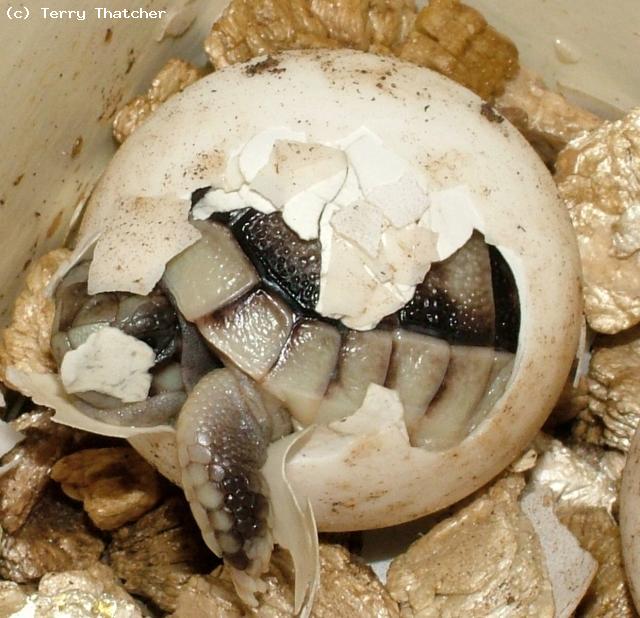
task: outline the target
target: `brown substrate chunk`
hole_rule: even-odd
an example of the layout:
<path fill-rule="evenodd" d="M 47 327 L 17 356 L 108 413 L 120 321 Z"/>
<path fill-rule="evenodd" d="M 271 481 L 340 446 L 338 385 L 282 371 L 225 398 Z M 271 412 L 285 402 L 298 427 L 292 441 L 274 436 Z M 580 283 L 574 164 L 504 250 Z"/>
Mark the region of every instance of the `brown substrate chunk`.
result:
<path fill-rule="evenodd" d="M 130 447 L 119 447 L 115 448 L 86 449 L 67 456 L 57 462 L 51 472 L 52 479 L 60 482 L 63 490 L 71 498 L 82 501 L 85 510 L 95 525 L 102 530 L 114 530 L 129 522 L 134 521 L 146 513 L 157 504 L 162 496 L 162 488 L 159 476 L 152 466 L 148 463 Z"/>
<path fill-rule="evenodd" d="M 539 75 L 525 68 L 521 68 L 516 77 L 507 83 L 504 92 L 496 101 L 497 110 L 519 129 L 549 167 L 553 166 L 559 151 L 566 146 L 568 142 L 580 136 L 583 132 L 593 130 L 601 124 L 602 120 L 593 114 L 571 103 L 560 94 L 549 90 Z"/>
<path fill-rule="evenodd" d="M 473 502 L 434 527 L 391 563 L 388 573 L 387 586 L 392 596 L 400 605 L 402 616 L 408 618 L 425 618 L 429 616 L 485 616 L 505 611 L 509 615 L 527 617 L 550 617 L 555 614 L 551 583 L 548 578 L 542 548 L 531 523 L 520 508 L 518 498 L 524 486 L 524 480 L 518 476 L 502 478 L 487 490 L 483 490 Z"/>
<path fill-rule="evenodd" d="M 22 415 L 11 425 L 27 437 L 2 459 L 2 465 L 16 461 L 16 466 L 0 478 L 0 527 L 6 532 L 11 534 L 17 531 L 25 522 L 31 511 L 43 492 L 48 480 L 51 466 L 70 449 L 82 433 L 51 421 L 52 412 L 43 409 Z"/>
<path fill-rule="evenodd" d="M 472 90 L 487 101 L 504 92 L 506 82 L 518 73 L 518 51 L 513 43 L 490 26 L 479 12 L 455 0 L 432 0 L 418 15 L 413 28 L 405 42 L 394 51 L 401 58 L 435 70 Z"/>
<path fill-rule="evenodd" d="M 124 527 L 115 532 L 107 553 L 108 561 L 118 577 L 122 579 L 125 587 L 129 592 L 150 600 L 163 611 L 174 611 L 180 591 L 189 578 L 195 574 L 208 572 L 214 563 L 214 559 L 207 549 L 192 518 L 186 501 L 181 497 L 172 497 L 159 507 L 146 515 L 132 525 Z"/>
<path fill-rule="evenodd" d="M 416 11 L 412 0 L 300 0 L 233 0 L 216 23 L 205 43 L 205 49 L 213 65 L 218 68 L 239 62 L 243 62 L 261 54 L 270 54 L 289 49 L 337 48 L 343 47 L 385 53 L 404 40 L 415 18 Z M 277 67 L 265 66 L 264 70 L 277 71 Z"/>
<path fill-rule="evenodd" d="M 36 605 L 35 614 L 38 618 L 58 618 L 63 615 L 67 618 L 109 617 L 114 618 L 142 618 L 149 615 L 133 598 L 129 596 L 115 576 L 110 568 L 100 563 L 95 563 L 90 568 L 45 575 L 40 582 L 37 595 L 31 599 Z"/>
<path fill-rule="evenodd" d="M 597 618 L 609 616 L 617 618 L 631 618 L 636 615 L 626 580 L 623 563 L 619 528 L 609 513 L 603 508 L 573 508 L 566 506 L 560 509 L 559 518 L 577 538 L 584 549 L 590 552 L 599 564 L 597 573 L 586 595 L 578 608 L 578 615 L 584 618 Z"/>
<path fill-rule="evenodd" d="M 631 440 L 640 422 L 640 330 L 636 327 L 617 339 L 604 340 L 597 342 L 592 352 L 588 373 L 584 380 L 586 393 L 581 401 L 583 405 L 578 417 L 572 428 L 574 436 L 584 441 L 628 452 Z"/>
<path fill-rule="evenodd" d="M 278 549 L 273 555 L 269 571 L 264 577 L 267 588 L 266 592 L 258 595 L 258 607 L 249 609 L 239 599 L 226 569 L 221 567 L 208 576 L 192 578 L 181 593 L 173 618 L 208 618 L 212 616 L 223 616 L 227 618 L 244 618 L 252 616 L 275 618 L 289 618 L 294 616 L 293 599 L 294 584 L 293 569 L 288 553 Z M 363 564 L 340 545 L 320 544 L 320 584 L 310 616 L 314 618 L 362 618 L 366 617 L 387 618 L 399 618 L 400 614 L 397 605 L 369 567 Z"/>
<path fill-rule="evenodd" d="M 597 128 L 574 138 L 558 155 L 555 178 L 560 195 L 568 210 L 577 237 L 582 266 L 585 313 L 589 326 L 599 333 L 616 334 L 640 323 L 640 107 L 615 122 L 605 122 Z"/>
<path fill-rule="evenodd" d="M 27 596 L 20 586 L 14 582 L 2 581 L 0 584 L 0 616 L 11 616 L 23 608 L 27 601 Z"/>
<path fill-rule="evenodd" d="M 0 577 L 19 583 L 35 581 L 47 573 L 86 568 L 99 560 L 105 545 L 88 527 L 83 513 L 58 499 L 51 493 L 46 494 L 39 502 L 22 528 L 16 534 L 4 534 L 0 542 Z"/>
<path fill-rule="evenodd" d="M 293 49 L 348 48 L 393 55 L 437 71 L 467 87 L 486 99 L 492 99 L 503 92 L 506 83 L 518 73 L 518 51 L 512 42 L 489 26 L 480 13 L 456 0 L 433 0 L 417 14 L 413 3 L 406 0 L 351 0 L 338 2 L 334 0 L 232 0 L 223 15 L 215 24 L 204 46 L 213 65 L 217 68 L 249 60 L 255 56 Z M 276 67 L 267 70 L 277 71 Z"/>
<path fill-rule="evenodd" d="M 24 286 L 15 302 L 10 324 L 0 332 L 0 376 L 6 384 L 6 371 L 8 367 L 13 366 L 24 371 L 45 372 L 53 370 L 56 366 L 51 353 L 50 339 L 52 332 L 55 309 L 53 299 L 46 293 L 46 289 L 57 270 L 70 254 L 69 249 L 56 249 L 38 259 L 29 267 Z"/>

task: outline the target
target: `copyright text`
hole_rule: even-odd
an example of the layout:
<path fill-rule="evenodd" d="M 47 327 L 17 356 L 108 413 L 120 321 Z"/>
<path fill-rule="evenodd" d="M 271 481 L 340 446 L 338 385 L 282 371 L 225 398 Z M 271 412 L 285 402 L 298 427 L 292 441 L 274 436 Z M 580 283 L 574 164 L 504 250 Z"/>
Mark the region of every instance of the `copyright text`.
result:
<path fill-rule="evenodd" d="M 106 7 L 94 7 L 91 9 L 55 9 L 48 7 L 41 7 L 33 13 L 42 19 L 49 20 L 74 21 L 84 21 L 90 18 L 94 18 L 100 20 L 154 20 L 161 19 L 167 14 L 167 10 L 151 10 L 143 8 L 134 8 L 113 10 Z M 7 18 L 11 20 L 28 20 L 32 15 L 32 11 L 24 5 L 18 6 L 9 6 L 6 11 Z"/>

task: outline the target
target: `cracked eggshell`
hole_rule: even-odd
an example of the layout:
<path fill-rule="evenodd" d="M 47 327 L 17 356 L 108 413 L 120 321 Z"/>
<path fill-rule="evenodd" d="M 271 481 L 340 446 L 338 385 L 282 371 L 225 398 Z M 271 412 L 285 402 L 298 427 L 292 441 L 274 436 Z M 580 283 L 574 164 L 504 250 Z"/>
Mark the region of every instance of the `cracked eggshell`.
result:
<path fill-rule="evenodd" d="M 7 376 L 10 381 L 20 393 L 31 398 L 34 403 L 56 410 L 52 420 L 64 425 L 85 431 L 101 435 L 121 438 L 144 437 L 143 444 L 151 443 L 154 453 L 148 459 L 155 464 L 155 452 L 160 453 L 160 461 L 158 468 L 162 474 L 173 480 L 173 463 L 177 457 L 175 453 L 174 428 L 167 425 L 160 425 L 153 427 L 138 427 L 118 426 L 102 422 L 89 417 L 80 411 L 66 392 L 59 377 L 52 373 L 44 373 L 26 372 L 12 366 L 7 368 Z M 172 449 L 167 452 L 161 452 L 161 448 L 171 444 Z M 172 438 L 153 440 L 158 436 L 163 436 L 168 433 Z"/>
<path fill-rule="evenodd" d="M 244 208 L 246 205 L 238 191 L 227 192 L 222 189 L 216 189 L 208 192 L 192 209 L 192 218 L 195 220 L 206 220 L 214 213 L 229 212 L 235 210 Z"/>
<path fill-rule="evenodd" d="M 66 392 L 70 394 L 94 391 L 117 398 L 126 403 L 141 401 L 147 398 L 151 384 L 152 377 L 149 371 L 155 364 L 155 352 L 151 347 L 142 341 L 110 326 L 106 326 L 88 337 L 86 341 L 77 348 L 65 354 L 60 369 L 60 376 Z"/>
<path fill-rule="evenodd" d="M 552 495 L 543 488 L 538 486 L 526 491 L 520 502 L 522 510 L 529 519 L 539 539 L 545 559 L 547 569 L 552 586 L 555 608 L 555 618 L 570 618 L 585 595 L 598 569 L 598 564 L 591 554 L 583 549 L 576 538 L 558 519 L 554 511 Z"/>
<path fill-rule="evenodd" d="M 452 255 L 467 242 L 475 229 L 481 229 L 486 227 L 475 208 L 473 198 L 466 186 L 455 186 L 431 193 L 431 206 L 421 219 L 420 224 L 437 234 L 437 251 L 439 260 L 444 260 Z"/>
<path fill-rule="evenodd" d="M 395 182 L 373 188 L 366 194 L 367 200 L 379 208 L 386 218 L 397 228 L 402 228 L 420 219 L 429 205 L 428 195 L 412 174 L 405 173 Z"/>
<path fill-rule="evenodd" d="M 88 294 L 116 291 L 128 291 L 136 294 L 145 295 L 150 293 L 162 276 L 167 262 L 201 238 L 201 233 L 187 221 L 191 205 L 190 201 L 168 196 L 153 198 L 135 197 L 123 200 L 97 241 L 89 270 L 88 283 Z"/>
<path fill-rule="evenodd" d="M 410 225 L 400 229 L 389 229 L 382 236 L 383 254 L 388 263 L 393 264 L 395 269 L 394 279 L 399 285 L 415 286 L 423 281 L 432 263 L 438 259 L 437 248 L 437 235 L 423 226 L 417 225 Z"/>
<path fill-rule="evenodd" d="M 357 200 L 351 204 L 343 207 L 336 211 L 330 219 L 330 225 L 337 234 L 356 244 L 372 258 L 377 256 L 385 222 L 381 211 L 375 206 L 363 200 Z"/>
<path fill-rule="evenodd" d="M 463 187 L 473 207 L 473 223 L 501 252 L 513 270 L 521 301 L 521 326 L 513 373 L 505 392 L 482 423 L 460 443 L 439 453 L 411 447 L 395 433 L 371 437 L 327 434 L 324 442 L 312 439 L 287 464 L 288 475 L 299 496 L 310 498 L 320 530 L 342 530 L 378 527 L 406 521 L 454 503 L 491 479 L 520 453 L 541 426 L 562 389 L 574 357 L 580 329 L 580 267 L 575 237 L 565 209 L 559 202 L 552 178 L 534 151 L 508 122 L 493 123 L 481 114 L 482 101 L 471 92 L 429 70 L 389 58 L 345 50 L 288 52 L 273 58 L 279 71 L 258 73 L 238 64 L 211 74 L 168 101 L 119 149 L 92 198 L 79 235 L 91 235 L 112 219 L 123 197 L 175 195 L 187 200 L 193 190 L 213 184 L 224 188 L 228 161 L 254 137 L 272 128 L 286 127 L 293 131 L 304 131 L 308 143 L 336 144 L 365 126 L 390 150 L 409 164 L 421 185 L 433 192 Z M 391 75 L 396 88 L 383 91 L 375 85 L 383 75 Z M 356 441 L 369 456 L 347 457 Z M 207 166 L 194 174 L 194 163 L 207 159 Z M 336 455 L 337 444 L 346 458 Z M 310 105 L 309 100 L 322 101 L 322 105 Z"/>
<path fill-rule="evenodd" d="M 336 187 L 329 199 L 335 196 L 343 183 L 347 168 L 346 156 L 343 151 L 323 145 L 281 140 L 277 140 L 274 144 L 268 162 L 260 169 L 251 182 L 251 188 L 272 202 L 276 208 L 281 209 L 294 197 L 308 190 L 318 183 L 337 176 Z"/>

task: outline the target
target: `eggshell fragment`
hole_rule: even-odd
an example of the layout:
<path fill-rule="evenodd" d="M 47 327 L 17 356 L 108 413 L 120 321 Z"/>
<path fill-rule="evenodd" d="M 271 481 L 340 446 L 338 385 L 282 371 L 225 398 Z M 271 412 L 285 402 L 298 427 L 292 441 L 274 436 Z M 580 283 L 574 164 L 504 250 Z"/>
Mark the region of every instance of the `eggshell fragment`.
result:
<path fill-rule="evenodd" d="M 319 238 L 319 223 L 325 208 L 336 196 L 342 190 L 347 174 L 347 168 L 343 153 L 334 149 L 330 149 L 340 154 L 333 166 L 338 171 L 318 182 L 288 200 L 283 209 L 283 220 L 304 240 Z"/>
<path fill-rule="evenodd" d="M 257 134 L 248 141 L 240 153 L 238 160 L 239 168 L 246 182 L 251 183 L 262 169 L 267 165 L 276 142 L 286 140 L 293 140 L 301 142 L 305 141 L 305 134 L 301 132 L 292 130 L 285 126 L 271 128 Z"/>
<path fill-rule="evenodd" d="M 335 232 L 346 239 L 355 243 L 371 257 L 376 257 L 379 247 L 385 222 L 384 217 L 380 209 L 366 201 L 360 200 L 338 210 L 330 219 L 330 223 Z"/>
<path fill-rule="evenodd" d="M 322 250 L 322 262 L 320 292 L 316 310 L 323 315 L 341 320 L 348 327 L 359 330 L 373 329 L 384 317 L 400 309 L 412 298 L 417 284 L 422 281 L 432 261 L 437 258 L 434 234 L 425 227 L 416 225 L 427 203 L 422 201 L 419 212 L 411 213 L 411 222 L 398 229 L 393 227 L 383 213 L 383 209 L 361 198 L 350 204 L 341 206 L 334 202 L 329 204 L 322 214 L 320 224 L 320 238 Z M 386 209 L 398 209 L 402 212 L 403 199 L 391 191 L 387 196 Z"/>
<path fill-rule="evenodd" d="M 239 197 L 244 201 L 244 207 L 249 207 L 261 212 L 268 214 L 277 211 L 272 203 L 257 192 L 252 190 L 249 186 L 243 185 L 238 192 Z"/>
<path fill-rule="evenodd" d="M 357 177 L 363 193 L 366 197 L 378 187 L 392 185 L 398 183 L 406 172 L 408 167 L 406 162 L 390 149 L 385 146 L 380 138 L 368 129 L 362 129 L 360 134 L 346 148 L 347 155 L 350 163 Z"/>
<path fill-rule="evenodd" d="M 123 332 L 117 328 L 106 326 L 88 337 L 86 341 L 77 348 L 66 353 L 60 368 L 60 376 L 66 392 L 70 394 L 94 391 L 115 397 L 126 403 L 142 401 L 148 396 L 152 378 L 149 370 L 155 365 L 155 352 L 151 347 L 142 341 Z"/>
<path fill-rule="evenodd" d="M 317 238 L 319 233 L 319 223 L 326 201 L 310 191 L 307 191 L 297 195 L 288 201 L 283 210 L 283 218 L 286 224 L 295 231 L 300 238 L 304 240 L 309 240 Z"/>
<path fill-rule="evenodd" d="M 346 175 L 347 163 L 344 152 L 337 149 L 319 144 L 311 144 L 291 141 L 277 140 L 273 146 L 268 163 L 262 168 L 251 182 L 251 188 L 259 193 L 272 202 L 277 209 L 282 209 L 287 202 L 297 195 L 306 191 L 318 183 L 337 176 L 336 188 L 332 195 L 337 193 Z"/>
<path fill-rule="evenodd" d="M 382 236 L 382 249 L 384 260 L 393 266 L 394 272 L 394 281 L 400 285 L 415 286 L 423 281 L 430 267 L 431 263 L 438 260 L 437 247 L 436 249 L 437 235 L 425 227 L 413 224 L 400 229 L 389 229 Z"/>
<path fill-rule="evenodd" d="M 378 324 L 382 316 L 391 315 L 410 301 L 414 293 L 414 288 L 411 286 L 396 286 L 388 282 L 381 285 L 376 285 L 362 312 L 356 315 L 343 318 L 343 322 L 347 327 L 365 331 L 371 329 L 374 325 Z"/>
<path fill-rule="evenodd" d="M 397 181 L 387 184 L 377 186 L 365 193 L 368 200 L 380 209 L 386 218 L 397 228 L 402 228 L 416 222 L 422 216 L 429 204 L 428 195 L 420 185 L 415 176 L 404 172 Z"/>
<path fill-rule="evenodd" d="M 438 241 L 437 248 L 439 260 L 444 260 L 449 257 L 465 244 L 475 229 L 486 229 L 485 225 L 476 209 L 473 198 L 468 187 L 463 185 L 441 190 L 430 194 L 431 205 L 428 211 L 421 220 L 420 224 L 428 228 L 438 235 Z"/>
<path fill-rule="evenodd" d="M 548 570 L 553 592 L 555 608 L 555 618 L 570 618 L 587 591 L 599 565 L 590 554 L 581 548 L 577 540 L 566 527 L 562 525 L 556 516 L 553 507 L 553 498 L 539 486 L 524 494 L 520 501 L 521 507 L 531 522 L 540 541 Z"/>
<path fill-rule="evenodd" d="M 144 434 L 174 433 L 174 429 L 166 425 L 142 428 L 111 425 L 88 417 L 75 407 L 69 396 L 65 391 L 60 379 L 56 374 L 36 373 L 27 373 L 10 366 L 7 370 L 7 377 L 21 393 L 31 398 L 34 403 L 54 409 L 56 413 L 52 419 L 58 423 L 100 435 L 123 438 L 127 438 Z M 172 454 L 166 454 L 167 459 L 171 459 Z"/>
<path fill-rule="evenodd" d="M 263 474 L 269 488 L 272 503 L 277 506 L 273 513 L 272 531 L 275 542 L 289 551 L 294 565 L 295 581 L 295 598 L 294 603 L 296 615 L 302 610 L 301 617 L 309 616 L 315 595 L 320 582 L 320 565 L 318 557 L 318 535 L 311 505 L 308 500 L 299 500 L 286 475 L 286 463 L 293 454 L 301 449 L 309 438 L 310 432 L 306 431 L 285 437 L 269 446 L 267 460 L 262 469 Z"/>
<path fill-rule="evenodd" d="M 356 316 L 364 312 L 377 285 L 376 279 L 367 268 L 365 258 L 354 245 L 338 237 L 333 239 L 325 276 L 324 281 L 320 288 L 320 296 L 317 306 L 317 310 L 324 315 L 340 318 Z"/>
<path fill-rule="evenodd" d="M 172 197 L 152 198 L 139 197 L 122 201 L 112 220 L 98 239 L 89 272 L 88 291 L 90 295 L 102 292 L 126 291 L 142 295 L 148 295 L 162 276 L 166 264 L 169 260 L 194 243 L 201 237 L 201 233 L 187 222 L 191 202 Z"/>
<path fill-rule="evenodd" d="M 583 616 L 601 616 L 610 615 L 619 618 L 632 618 L 636 615 L 624 570 L 620 530 L 614 516 L 614 509 L 618 510 L 620 482 L 626 457 L 622 452 L 593 446 L 584 442 L 572 441 L 566 445 L 540 432 L 533 445 L 540 458 L 529 476 L 529 486 L 539 486 L 553 496 L 556 515 L 578 540 L 582 548 L 590 553 L 600 566 L 579 609 L 579 614 Z"/>
<path fill-rule="evenodd" d="M 325 426 L 318 426 L 312 431 L 304 449 L 299 452 L 298 457 L 309 458 L 313 463 L 320 454 L 326 465 L 341 461 L 357 461 L 361 472 L 365 469 L 372 478 L 377 477 L 378 457 L 380 450 L 388 452 L 396 448 L 398 453 L 406 454 L 409 443 L 409 439 L 404 420 L 404 412 L 396 391 L 372 384 L 368 388 L 363 404 L 353 415 Z M 330 456 L 325 450 L 327 444 L 331 444 L 332 452 Z M 343 479 L 342 483 L 349 484 L 356 479 Z M 342 498 L 336 493 L 336 504 Z M 290 466 L 289 475 L 294 467 Z"/>
<path fill-rule="evenodd" d="M 205 220 L 215 213 L 228 212 L 243 208 L 247 205 L 237 191 L 229 192 L 220 189 L 216 189 L 208 192 L 192 209 L 192 218 L 195 220 Z"/>
<path fill-rule="evenodd" d="M 369 433 L 373 430 L 381 431 L 386 427 L 397 427 L 401 434 L 404 423 L 404 410 L 397 391 L 371 383 L 367 389 L 363 403 L 352 415 L 342 420 L 331 423 L 330 428 L 338 433 L 355 435 Z"/>
<path fill-rule="evenodd" d="M 352 165 L 349 165 L 344 183 L 337 195 L 333 198 L 333 203 L 339 206 L 348 206 L 359 200 L 363 200 L 364 198 L 358 178 Z"/>

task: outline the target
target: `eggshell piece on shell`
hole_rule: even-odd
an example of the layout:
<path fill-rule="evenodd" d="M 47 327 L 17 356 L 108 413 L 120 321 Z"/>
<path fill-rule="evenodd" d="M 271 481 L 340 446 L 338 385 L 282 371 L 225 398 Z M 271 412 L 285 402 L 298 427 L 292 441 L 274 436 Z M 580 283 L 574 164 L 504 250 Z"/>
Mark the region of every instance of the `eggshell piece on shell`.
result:
<path fill-rule="evenodd" d="M 110 222 L 97 241 L 89 271 L 88 291 L 90 295 L 106 292 L 120 291 L 143 295 L 149 294 L 162 276 L 167 262 L 201 238 L 201 233 L 188 222 L 191 201 L 170 197 L 151 198 L 138 197 L 123 200 Z"/>
<path fill-rule="evenodd" d="M 90 335 L 77 349 L 66 352 L 60 368 L 60 377 L 68 394 L 93 391 L 112 396 L 126 403 L 130 403 L 144 400 L 148 396 L 152 378 L 149 370 L 155 365 L 155 352 L 151 347 L 142 341 L 123 332 L 117 328 L 107 326 Z"/>
<path fill-rule="evenodd" d="M 355 243 L 373 259 L 377 256 L 385 221 L 384 217 L 380 209 L 366 201 L 361 200 L 343 207 L 332 216 L 330 223 L 335 232 L 344 238 Z"/>
<path fill-rule="evenodd" d="M 237 191 L 228 192 L 221 189 L 215 189 L 208 192 L 192 209 L 192 218 L 195 220 L 207 220 L 213 213 L 229 212 L 246 207 L 246 203 L 242 198 Z"/>
<path fill-rule="evenodd" d="M 282 209 L 288 201 L 319 183 L 328 179 L 336 177 L 337 187 L 329 199 L 333 198 L 339 189 L 346 175 L 347 163 L 346 156 L 341 150 L 320 144 L 278 140 L 274 144 L 267 163 L 251 182 L 251 188 L 272 202 L 277 209 Z"/>
<path fill-rule="evenodd" d="M 429 204 L 429 197 L 413 174 L 404 173 L 398 180 L 392 183 L 376 186 L 366 193 L 367 200 L 379 208 L 386 218 L 397 228 L 401 228 L 416 222 L 423 215 Z"/>
<path fill-rule="evenodd" d="M 354 170 L 363 193 L 367 197 L 369 193 L 378 187 L 397 183 L 407 171 L 409 164 L 385 145 L 380 137 L 367 128 L 362 126 L 359 131 L 348 138 L 351 142 L 345 149 L 351 166 Z"/>
<path fill-rule="evenodd" d="M 246 182 L 251 183 L 256 177 L 262 168 L 268 164 L 273 148 L 277 141 L 287 140 L 303 142 L 307 139 L 303 132 L 295 131 L 285 126 L 279 127 L 271 127 L 253 136 L 244 146 L 239 156 L 238 161 L 239 168 Z"/>
<path fill-rule="evenodd" d="M 128 438 L 138 436 L 170 433 L 168 434 L 174 435 L 174 429 L 167 425 L 160 425 L 152 427 L 130 427 L 113 425 L 90 418 L 79 410 L 66 392 L 59 377 L 55 374 L 49 373 L 28 373 L 10 366 L 7 370 L 8 377 L 19 391 L 32 399 L 34 403 L 54 409 L 55 413 L 53 420 L 59 423 L 85 431 L 111 437 Z M 165 455 L 169 460 L 173 456 L 172 452 Z"/>
<path fill-rule="evenodd" d="M 439 260 L 445 260 L 466 243 L 475 229 L 481 230 L 485 227 L 480 216 L 475 207 L 474 200 L 466 186 L 458 186 L 430 193 L 431 204 L 429 208 L 421 219 L 420 224 L 430 229 L 438 235 L 438 242 L 437 247 Z"/>
<path fill-rule="evenodd" d="M 394 272 L 394 281 L 400 285 L 415 286 L 423 281 L 432 263 L 438 259 L 436 243 L 437 243 L 437 235 L 423 226 L 413 224 L 400 229 L 391 228 L 382 235 L 382 252 L 385 262 L 392 265 Z"/>

